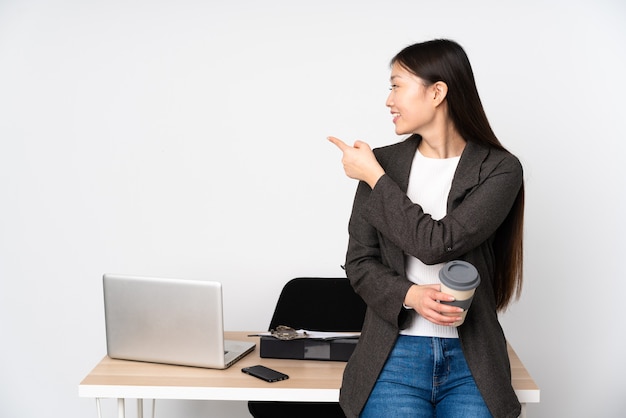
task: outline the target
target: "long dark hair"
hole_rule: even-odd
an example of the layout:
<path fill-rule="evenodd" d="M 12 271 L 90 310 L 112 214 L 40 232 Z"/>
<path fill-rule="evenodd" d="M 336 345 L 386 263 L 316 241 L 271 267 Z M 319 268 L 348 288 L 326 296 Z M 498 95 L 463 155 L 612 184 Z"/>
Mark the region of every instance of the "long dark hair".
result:
<path fill-rule="evenodd" d="M 391 61 L 391 65 L 397 63 L 430 85 L 440 81 L 446 83 L 448 90 L 446 98 L 449 116 L 459 134 L 467 141 L 471 141 L 499 149 L 505 150 L 490 126 L 478 93 L 473 72 L 468 58 L 462 47 L 454 41 L 443 39 L 438 39 L 408 46 L 398 53 Z M 523 228 L 524 206 L 524 183 L 521 187 L 511 210 L 496 232 L 493 246 L 495 257 L 495 274 L 493 284 L 497 310 L 504 310 L 514 297 L 520 297 L 523 279 Z"/>

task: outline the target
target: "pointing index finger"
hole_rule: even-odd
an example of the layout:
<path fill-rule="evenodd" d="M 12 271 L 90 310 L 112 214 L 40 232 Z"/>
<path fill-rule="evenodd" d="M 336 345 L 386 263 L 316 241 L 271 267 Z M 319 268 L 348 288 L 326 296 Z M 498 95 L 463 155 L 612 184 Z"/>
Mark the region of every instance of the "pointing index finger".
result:
<path fill-rule="evenodd" d="M 334 144 L 342 151 L 346 150 L 346 149 L 350 148 L 350 146 L 346 144 L 341 140 L 335 137 L 331 136 L 327 137 L 327 138 L 330 142 Z"/>

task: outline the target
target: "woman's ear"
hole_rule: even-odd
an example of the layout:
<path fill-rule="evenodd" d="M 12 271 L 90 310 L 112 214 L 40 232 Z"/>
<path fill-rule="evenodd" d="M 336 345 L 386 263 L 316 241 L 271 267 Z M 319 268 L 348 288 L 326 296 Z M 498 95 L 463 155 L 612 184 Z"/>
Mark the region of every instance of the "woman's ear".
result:
<path fill-rule="evenodd" d="M 445 99 L 447 95 L 448 89 L 448 87 L 446 83 L 442 81 L 438 81 L 432 85 L 433 91 L 433 96 L 434 104 L 435 106 L 439 106 Z"/>

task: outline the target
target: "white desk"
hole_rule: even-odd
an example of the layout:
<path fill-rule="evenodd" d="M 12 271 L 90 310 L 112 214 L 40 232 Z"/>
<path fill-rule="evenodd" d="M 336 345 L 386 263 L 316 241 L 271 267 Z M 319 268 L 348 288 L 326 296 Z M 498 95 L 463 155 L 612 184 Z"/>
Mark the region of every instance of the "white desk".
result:
<path fill-rule="evenodd" d="M 137 362 L 112 359 L 108 357 L 103 358 L 79 385 L 79 396 L 94 398 L 118 398 L 118 416 L 124 418 L 124 399 L 139 399 L 220 400 L 246 401 L 250 400 L 273 401 L 338 402 L 339 394 L 345 362 L 273 359 L 259 358 L 259 338 L 246 336 L 255 332 L 226 332 L 226 338 L 236 340 L 256 340 L 257 346 L 255 350 L 226 370 L 218 370 Z M 513 349 L 509 345 L 509 354 L 512 372 L 512 384 L 522 405 L 540 402 L 540 391 Z M 261 364 L 288 374 L 290 378 L 284 381 L 269 383 L 242 373 L 240 368 L 256 364 Z M 139 417 L 143 411 L 143 402 L 138 402 Z"/>

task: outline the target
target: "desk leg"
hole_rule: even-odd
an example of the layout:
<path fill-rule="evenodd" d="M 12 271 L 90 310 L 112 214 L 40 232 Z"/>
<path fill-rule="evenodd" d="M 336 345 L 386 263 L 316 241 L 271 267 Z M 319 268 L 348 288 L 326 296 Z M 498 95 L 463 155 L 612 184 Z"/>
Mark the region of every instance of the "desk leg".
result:
<path fill-rule="evenodd" d="M 125 418 L 125 399 L 123 398 L 118 398 L 118 418 Z"/>
<path fill-rule="evenodd" d="M 137 417 L 139 418 L 143 418 L 143 399 L 137 399 Z"/>

